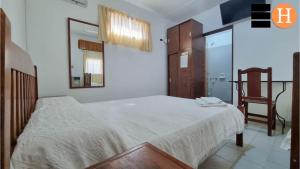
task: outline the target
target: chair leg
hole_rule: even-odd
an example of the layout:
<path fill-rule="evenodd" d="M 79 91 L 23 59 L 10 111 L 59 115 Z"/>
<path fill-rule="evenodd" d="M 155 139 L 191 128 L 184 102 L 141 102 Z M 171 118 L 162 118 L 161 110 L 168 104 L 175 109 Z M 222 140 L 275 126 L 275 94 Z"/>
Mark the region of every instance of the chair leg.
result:
<path fill-rule="evenodd" d="M 272 105 L 268 105 L 268 136 L 272 136 L 272 128 L 273 126 L 272 127 L 273 123 L 273 116 L 272 109 Z"/>
<path fill-rule="evenodd" d="M 276 130 L 276 116 L 277 112 L 276 105 L 274 105 L 272 110 L 273 114 L 273 124 L 272 129 L 275 130 Z"/>
<path fill-rule="evenodd" d="M 243 147 L 243 133 L 239 134 L 237 134 L 236 137 L 236 145 L 240 147 Z"/>
<path fill-rule="evenodd" d="M 245 115 L 244 113 L 245 117 L 245 124 L 248 124 L 248 103 L 244 103 L 245 107 Z"/>

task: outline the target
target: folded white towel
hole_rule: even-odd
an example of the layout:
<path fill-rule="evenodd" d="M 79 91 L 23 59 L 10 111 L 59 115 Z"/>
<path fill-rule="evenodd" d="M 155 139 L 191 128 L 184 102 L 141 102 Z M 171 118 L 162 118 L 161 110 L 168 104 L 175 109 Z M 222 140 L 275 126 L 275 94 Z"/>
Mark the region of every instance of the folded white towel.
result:
<path fill-rule="evenodd" d="M 219 99 L 214 97 L 211 98 L 207 97 L 203 97 L 201 98 L 197 98 L 196 101 L 201 107 L 226 107 L 227 105 L 226 103 Z"/>
<path fill-rule="evenodd" d="M 199 98 L 202 100 L 207 104 L 216 104 L 223 103 L 223 101 L 218 98 L 214 97 L 203 97 Z"/>

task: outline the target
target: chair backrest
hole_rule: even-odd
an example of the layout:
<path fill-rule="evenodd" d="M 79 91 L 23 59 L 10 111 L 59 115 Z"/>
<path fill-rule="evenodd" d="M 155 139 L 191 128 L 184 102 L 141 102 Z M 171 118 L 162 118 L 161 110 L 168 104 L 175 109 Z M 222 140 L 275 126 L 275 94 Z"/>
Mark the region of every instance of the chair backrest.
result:
<path fill-rule="evenodd" d="M 84 73 L 84 86 L 86 87 L 90 87 L 91 85 L 91 80 L 92 74 L 88 73 Z"/>
<path fill-rule="evenodd" d="M 271 100 L 269 101 L 272 102 L 272 68 L 268 67 L 270 68 L 265 69 L 259 68 L 251 68 L 244 70 L 239 69 L 238 72 L 238 101 L 239 105 L 241 105 L 242 99 L 248 97 L 246 98 L 260 99 L 262 98 L 261 89 L 261 80 L 262 82 L 261 75 L 263 74 L 267 74 L 267 100 Z M 244 92 L 243 87 L 243 78 L 242 80 L 243 75 L 247 75 L 247 81 L 246 79 L 247 87 L 247 94 Z"/>

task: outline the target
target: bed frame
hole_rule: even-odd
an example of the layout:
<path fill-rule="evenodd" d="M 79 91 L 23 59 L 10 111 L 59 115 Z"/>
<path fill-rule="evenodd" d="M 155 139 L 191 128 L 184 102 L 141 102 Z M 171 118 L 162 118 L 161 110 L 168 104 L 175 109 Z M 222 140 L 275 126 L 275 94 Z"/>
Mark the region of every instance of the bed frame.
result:
<path fill-rule="evenodd" d="M 0 169 L 9 169 L 10 163 L 10 158 L 17 141 L 18 136 L 21 134 L 35 108 L 35 105 L 38 97 L 37 74 L 37 69 L 33 64 L 30 56 L 23 50 L 11 41 L 11 35 L 10 22 L 2 9 L 0 9 L 0 31 L 1 35 L 0 44 L 0 111 L 1 109 L 0 118 Z"/>
<path fill-rule="evenodd" d="M 300 99 L 299 92 L 300 94 L 299 88 L 300 68 L 300 52 L 298 52 L 294 54 L 294 74 L 293 79 L 294 77 L 293 90 L 293 99 L 292 114 L 291 139 L 291 152 L 290 169 L 299 169 L 299 113 L 300 109 L 299 105 Z"/>

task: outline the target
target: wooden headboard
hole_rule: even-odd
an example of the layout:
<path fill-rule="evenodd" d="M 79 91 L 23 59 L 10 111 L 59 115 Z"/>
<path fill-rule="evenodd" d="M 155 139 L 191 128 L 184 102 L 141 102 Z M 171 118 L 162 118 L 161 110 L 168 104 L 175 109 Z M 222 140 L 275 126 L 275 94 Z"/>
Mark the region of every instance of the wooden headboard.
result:
<path fill-rule="evenodd" d="M 37 78 L 37 72 L 36 68 L 33 64 L 30 56 L 26 52 L 11 41 L 11 33 L 10 22 L 2 9 L 0 9 L 0 31 L 1 35 L 0 44 L 0 107 L 1 112 L 0 117 L 0 169 L 9 169 L 10 162 L 10 158 L 14 149 L 18 137 L 25 127 L 31 115 L 35 108 L 36 101 L 38 97 Z"/>
<path fill-rule="evenodd" d="M 294 77 L 293 75 L 294 80 L 293 87 L 293 97 L 292 116 L 292 120 L 291 133 L 292 136 L 291 141 L 291 159 L 290 168 L 293 169 L 299 169 L 299 116 L 300 110 L 299 105 L 300 107 L 299 101 L 300 103 L 300 94 L 299 96 L 300 90 L 299 80 L 300 76 L 300 53 L 298 52 L 294 54 L 294 67 L 293 72 L 294 70 Z"/>

